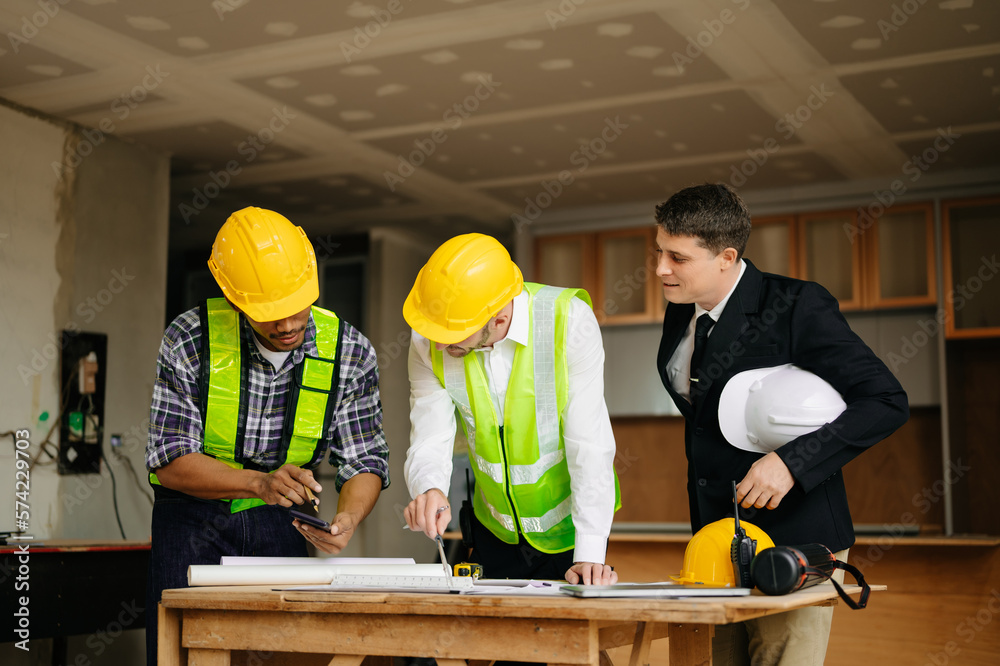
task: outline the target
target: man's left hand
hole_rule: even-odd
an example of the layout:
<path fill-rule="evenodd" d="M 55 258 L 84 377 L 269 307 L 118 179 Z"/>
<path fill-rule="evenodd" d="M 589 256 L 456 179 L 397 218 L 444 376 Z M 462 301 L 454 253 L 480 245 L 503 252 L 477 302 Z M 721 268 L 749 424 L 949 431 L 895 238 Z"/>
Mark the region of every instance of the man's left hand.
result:
<path fill-rule="evenodd" d="M 754 507 L 760 509 L 765 507 L 772 510 L 778 507 L 779 503 L 794 485 L 794 479 L 787 467 L 777 453 L 773 451 L 754 462 L 747 474 L 737 486 L 737 496 L 740 500 L 740 504 L 744 509 Z"/>
<path fill-rule="evenodd" d="M 348 512 L 341 512 L 336 515 L 332 523 L 330 531 L 323 530 L 303 523 L 294 519 L 293 524 L 304 537 L 320 550 L 327 553 L 338 554 L 345 548 L 353 535 L 358 522 L 353 515 Z"/>
<path fill-rule="evenodd" d="M 618 577 L 610 565 L 588 562 L 578 562 L 573 564 L 571 568 L 567 570 L 565 577 L 568 583 L 572 584 L 597 585 L 607 585 L 614 584 L 618 581 Z"/>

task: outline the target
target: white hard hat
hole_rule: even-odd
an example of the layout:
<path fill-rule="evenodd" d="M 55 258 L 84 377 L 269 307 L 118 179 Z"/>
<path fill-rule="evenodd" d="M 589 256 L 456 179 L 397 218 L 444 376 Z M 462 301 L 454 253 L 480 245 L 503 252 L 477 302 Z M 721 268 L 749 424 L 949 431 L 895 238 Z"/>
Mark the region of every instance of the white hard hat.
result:
<path fill-rule="evenodd" d="M 818 376 L 791 364 L 745 371 L 730 378 L 721 392 L 719 407 L 719 421 L 722 434 L 731 445 L 743 450 L 766 453 L 774 450 L 800 436 L 814 431 L 837 418 L 846 408 L 846 404 L 838 392 L 827 382 Z"/>

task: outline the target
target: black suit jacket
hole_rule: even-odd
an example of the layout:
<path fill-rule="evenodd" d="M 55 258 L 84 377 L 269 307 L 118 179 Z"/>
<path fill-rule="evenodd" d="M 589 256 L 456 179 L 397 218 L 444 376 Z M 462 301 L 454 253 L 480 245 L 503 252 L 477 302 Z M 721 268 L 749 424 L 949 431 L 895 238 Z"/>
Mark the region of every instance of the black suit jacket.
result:
<path fill-rule="evenodd" d="M 779 545 L 821 543 L 836 552 L 854 544 L 854 533 L 841 471 L 842 466 L 897 429 L 909 418 L 906 394 L 889 369 L 848 326 L 835 299 L 819 284 L 759 272 L 748 260 L 745 272 L 708 338 L 698 390 L 703 392 L 695 408 L 673 390 L 667 366 L 694 313 L 694 304 L 668 304 L 657 361 L 662 383 L 686 419 L 685 448 L 688 461 L 688 492 L 693 531 L 733 513 L 731 482 L 743 479 L 753 462 L 764 455 L 731 447 L 722 435 L 718 419 L 719 398 L 724 385 L 732 376 L 746 370 L 792 363 L 825 379 L 842 395 L 848 407 L 835 421 L 776 450 L 795 478 L 795 484 L 776 509 L 742 510 L 740 516 L 764 530 Z"/>

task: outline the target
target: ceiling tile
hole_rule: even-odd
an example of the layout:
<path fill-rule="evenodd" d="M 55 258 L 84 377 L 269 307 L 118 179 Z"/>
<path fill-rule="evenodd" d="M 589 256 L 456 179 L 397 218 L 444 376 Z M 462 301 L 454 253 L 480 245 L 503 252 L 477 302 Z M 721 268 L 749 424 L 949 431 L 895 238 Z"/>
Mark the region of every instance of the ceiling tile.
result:
<path fill-rule="evenodd" d="M 576 179 L 565 186 L 553 197 L 552 192 L 557 190 L 550 184 L 547 189 L 541 182 L 511 187 L 487 188 L 484 192 L 512 204 L 511 214 L 527 219 L 533 219 L 546 211 L 586 206 L 631 203 L 638 201 L 661 202 L 677 191 L 685 187 L 706 182 L 726 182 L 740 190 L 744 188 L 760 189 L 806 185 L 820 182 L 841 181 L 844 177 L 821 157 L 813 153 L 803 152 L 784 156 L 778 153 L 747 176 L 737 175 L 739 164 L 720 163 L 670 168 Z M 652 207 L 649 217 L 652 223 Z"/>
<path fill-rule="evenodd" d="M 127 6 L 117 2 L 97 3 L 75 2 L 68 10 L 88 20 L 178 56 L 197 56 L 255 47 L 285 40 L 358 29 L 377 35 L 390 22 L 456 9 L 455 3 L 443 0 L 400 1 L 398 13 L 388 14 L 386 0 L 335 2 L 324 0 L 298 0 L 284 3 L 243 0 L 128 0 Z M 484 4 L 484 0 L 467 0 L 462 7 Z"/>
<path fill-rule="evenodd" d="M 773 0 L 791 24 L 830 63 L 837 64 L 910 55 L 991 43 L 1000 40 L 1000 3 L 990 0 L 951 2 L 936 0 L 839 0 L 835 1 Z"/>
<path fill-rule="evenodd" d="M 450 46 L 417 53 L 372 59 L 345 65 L 284 73 L 282 78 L 296 81 L 296 86 L 276 85 L 272 76 L 243 79 L 242 84 L 291 106 L 299 107 L 339 127 L 357 131 L 435 121 L 448 128 L 466 117 L 557 104 L 572 104 L 591 99 L 612 97 L 725 79 L 724 74 L 707 58 L 697 58 L 681 73 L 676 71 L 671 53 L 684 50 L 688 43 L 656 14 L 642 14 L 617 19 L 612 23 L 589 23 L 506 38 Z M 619 31 L 610 31 L 607 26 L 619 26 Z"/>
<path fill-rule="evenodd" d="M 177 127 L 161 130 L 136 133 L 127 135 L 134 141 L 173 155 L 172 164 L 172 175 L 177 176 L 199 172 L 205 173 L 208 181 L 208 172 L 226 168 L 231 161 L 237 164 L 229 171 L 237 173 L 247 166 L 273 163 L 303 157 L 301 153 L 282 146 L 279 135 L 269 143 L 261 140 L 269 137 L 251 134 L 245 130 L 221 121 L 182 127 Z"/>
<path fill-rule="evenodd" d="M 605 166 L 640 161 L 682 158 L 717 152 L 739 151 L 760 146 L 768 136 L 785 145 L 799 143 L 796 137 L 785 140 L 775 126 L 775 120 L 765 112 L 745 93 L 734 91 L 719 94 L 649 103 L 483 127 L 464 127 L 443 134 L 444 141 L 436 143 L 430 134 L 374 140 L 371 144 L 398 156 L 397 175 L 406 176 L 406 165 L 426 165 L 430 170 L 458 181 L 474 181 L 536 173 L 554 173 L 567 169 L 579 174 L 592 166 Z"/>
<path fill-rule="evenodd" d="M 890 132 L 930 129 L 940 126 L 997 121 L 1000 117 L 1000 55 L 980 58 L 880 71 L 840 77 L 842 84 Z"/>
<path fill-rule="evenodd" d="M 0 54 L 2 58 L 2 67 L 0 67 L 0 89 L 21 85 L 44 82 L 90 72 L 91 69 L 28 43 L 13 39 L 8 35 L 3 39 Z"/>
<path fill-rule="evenodd" d="M 937 134 L 932 138 L 900 142 L 899 147 L 909 158 L 908 162 L 911 166 L 903 169 L 902 175 L 913 181 L 918 174 L 951 171 L 959 169 L 996 168 L 1000 163 L 1000 130 L 956 136 Z"/>

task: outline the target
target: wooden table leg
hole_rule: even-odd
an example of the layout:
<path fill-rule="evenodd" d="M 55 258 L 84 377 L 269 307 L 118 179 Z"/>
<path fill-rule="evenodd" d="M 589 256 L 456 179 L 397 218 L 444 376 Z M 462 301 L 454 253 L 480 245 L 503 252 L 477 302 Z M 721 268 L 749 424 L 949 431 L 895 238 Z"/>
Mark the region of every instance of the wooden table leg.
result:
<path fill-rule="evenodd" d="M 629 666 L 648 666 L 649 662 L 649 653 L 653 632 L 650 623 L 638 621 Z M 673 636 L 671 631 L 670 637 L 672 640 Z M 673 662 L 677 664 L 687 662 Z"/>
<path fill-rule="evenodd" d="M 188 651 L 188 666 L 230 666 L 231 662 L 231 655 L 229 650 L 218 650 L 210 649 L 190 648 Z"/>
<path fill-rule="evenodd" d="M 180 609 L 167 608 L 157 604 L 158 624 L 157 649 L 157 662 L 159 666 L 184 666 L 188 662 L 181 645 L 181 621 L 182 613 Z"/>
<path fill-rule="evenodd" d="M 669 628 L 669 663 L 674 664 L 682 664 L 694 666 L 711 666 L 712 662 L 711 647 L 711 627 L 703 624 L 678 624 L 670 623 Z"/>
<path fill-rule="evenodd" d="M 365 659 L 365 655 L 338 655 L 333 657 L 327 666 L 360 666 Z"/>

